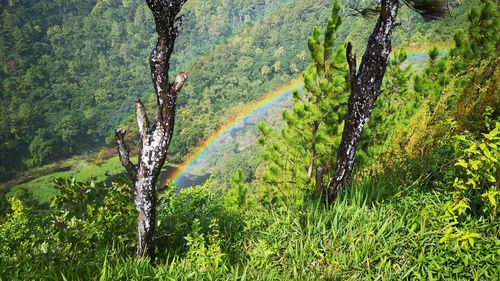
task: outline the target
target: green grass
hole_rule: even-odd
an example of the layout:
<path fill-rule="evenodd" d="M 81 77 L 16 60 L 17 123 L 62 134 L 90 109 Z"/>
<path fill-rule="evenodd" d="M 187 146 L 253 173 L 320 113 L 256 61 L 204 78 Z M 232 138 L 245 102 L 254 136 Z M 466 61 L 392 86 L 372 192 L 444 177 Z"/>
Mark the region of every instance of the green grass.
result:
<path fill-rule="evenodd" d="M 125 171 L 120 162 L 118 156 L 116 156 L 98 163 L 85 159 L 80 159 L 76 158 L 70 159 L 58 164 L 61 167 L 67 167 L 68 171 L 52 172 L 34 179 L 28 182 L 13 186 L 8 195 L 15 195 L 20 193 L 26 191 L 32 194 L 34 199 L 38 201 L 41 204 L 47 203 L 56 193 L 54 186 L 54 179 L 59 178 L 75 178 L 77 181 L 84 182 L 92 181 L 97 182 L 103 182 L 110 178 L 113 178 L 125 174 Z M 174 165 L 166 164 L 165 167 L 174 167 Z M 132 161 L 137 161 L 137 157 L 133 157 Z"/>
<path fill-rule="evenodd" d="M 498 233 L 498 221 L 491 225 L 478 223 L 465 226 L 474 229 L 481 229 L 482 237 L 472 250 L 439 243 L 443 226 L 437 218 L 440 208 L 442 195 L 435 192 L 424 193 L 412 192 L 399 199 L 383 203 L 371 201 L 369 193 L 359 188 L 348 194 L 331 208 L 316 201 L 299 210 L 286 209 L 272 212 L 254 211 L 247 218 L 243 243 L 236 245 L 241 253 L 240 259 L 232 262 L 225 259 L 218 267 L 201 265 L 188 256 L 161 263 L 155 266 L 129 259 L 109 257 L 100 269 L 101 276 L 108 280 L 313 280 L 321 279 L 332 280 L 397 280 L 412 279 L 421 280 L 460 279 L 493 280 L 500 276 L 500 244 L 496 237 Z M 379 195 L 385 192 L 375 190 Z"/>
<path fill-rule="evenodd" d="M 38 246 L 24 248 L 29 254 L 21 257 L 35 256 L 32 261 L 3 259 L 10 262 L 4 270 L 0 267 L 0 275 L 29 279 L 28 276 L 53 280 L 316 280 L 487 280 L 496 280 L 500 275 L 500 243 L 499 239 L 500 220 L 472 219 L 463 222 L 459 228 L 482 234 L 473 247 L 463 248 L 457 243 L 440 243 L 446 224 L 441 218 L 443 204 L 451 198 L 441 190 L 428 190 L 418 185 L 399 193 L 403 188 L 388 177 L 353 185 L 331 206 L 314 199 L 306 199 L 303 206 L 265 208 L 259 205 L 243 209 L 219 193 L 210 192 L 208 186 L 186 189 L 177 194 L 171 194 L 165 205 L 157 210 L 161 225 L 157 230 L 158 259 L 155 265 L 134 259 L 135 232 L 126 232 L 126 244 L 107 240 L 99 244 L 86 238 L 89 233 L 78 228 L 72 229 L 73 219 L 67 218 L 69 225 L 63 228 L 68 237 L 78 238 L 79 244 L 71 246 L 81 254 L 75 256 L 69 255 L 63 266 L 57 260 L 62 253 L 39 253 Z M 133 214 L 105 212 L 107 219 L 84 216 L 75 220 L 88 229 L 100 230 L 107 229 L 113 234 L 123 232 L 122 225 L 115 225 L 116 229 L 109 229 L 108 221 Z M 31 235 L 31 227 L 23 235 L 34 241 L 46 241 Z M 27 224 L 42 225 L 38 218 Z M 203 227 L 195 228 L 193 221 L 200 221 Z M 101 245 L 92 249 L 78 245 Z M 58 245 L 66 245 L 63 235 Z M 206 226 L 216 219 L 215 227 Z M 189 244 L 186 237 L 198 242 Z M 133 215 L 127 219 L 133 224 Z M 111 190 L 108 194 L 113 196 L 116 192 Z"/>

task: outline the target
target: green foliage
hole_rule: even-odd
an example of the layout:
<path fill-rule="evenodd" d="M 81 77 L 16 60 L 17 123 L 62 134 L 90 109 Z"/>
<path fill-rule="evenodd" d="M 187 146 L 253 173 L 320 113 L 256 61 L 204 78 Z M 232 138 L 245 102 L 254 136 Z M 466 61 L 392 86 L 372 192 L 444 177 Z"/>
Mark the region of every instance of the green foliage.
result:
<path fill-rule="evenodd" d="M 14 185 L 7 194 L 9 196 L 15 196 L 22 198 L 29 196 L 38 201 L 38 205 L 47 205 L 58 192 L 53 179 L 60 178 L 75 178 L 77 181 L 84 182 L 92 181 L 97 182 L 103 182 L 118 178 L 125 172 L 121 164 L 119 158 L 116 156 L 104 161 L 88 158 L 77 157 L 53 164 L 33 169 L 28 172 L 22 174 L 22 182 L 18 183 L 7 183 L 1 188 L 7 188 Z M 164 168 L 168 169 L 172 167 L 167 164 Z"/>
<path fill-rule="evenodd" d="M 29 210 L 25 208 L 20 200 L 16 198 L 10 198 L 8 203 L 10 204 L 11 213 L 7 214 L 5 221 L 2 225 L 1 232 L 0 230 L 1 251 L 2 253 L 17 252 L 22 252 L 27 250 L 30 245 L 28 241 L 30 240 L 29 232 L 30 224 L 28 217 Z"/>
<path fill-rule="evenodd" d="M 134 234 L 135 213 L 131 201 L 129 187 L 122 184 L 115 184 L 111 187 L 107 187 L 101 184 L 85 184 L 70 180 L 58 179 L 55 184 L 60 192 L 53 200 L 48 211 L 39 213 L 33 212 L 23 206 L 20 200 L 15 198 L 10 199 L 12 212 L 0 226 L 0 262 L 2 266 L 0 270 L 2 277 L 18 279 L 44 278 L 53 279 L 55 275 L 60 277 L 61 263 L 67 266 L 63 273 L 75 277 L 79 276 L 76 272 L 91 274 L 91 268 L 100 265 L 100 261 L 95 260 L 95 257 L 106 253 L 112 245 L 120 245 L 125 252 L 132 252 L 135 243 Z"/>
<path fill-rule="evenodd" d="M 258 127 L 262 134 L 259 143 L 267 145 L 263 157 L 269 167 L 264 173 L 262 183 L 266 186 L 275 188 L 293 197 L 296 188 L 304 188 L 311 189 L 315 182 L 313 175 L 319 165 L 325 168 L 325 175 L 332 175 L 334 151 L 340 142 L 339 133 L 345 110 L 345 105 L 348 95 L 348 73 L 344 46 L 338 47 L 334 52 L 333 47 L 337 32 L 341 24 L 340 9 L 340 4 L 335 0 L 322 40 L 319 28 L 315 28 L 308 40 L 308 47 L 312 58 L 312 62 L 303 74 L 304 84 L 303 92 L 297 90 L 293 92 L 293 106 L 292 111 L 284 111 L 282 116 L 286 126 L 279 132 L 274 132 L 268 125 L 262 124 Z M 267 200 L 271 203 L 274 195 L 269 193 Z"/>
<path fill-rule="evenodd" d="M 130 187 L 122 183 L 107 185 L 59 179 L 55 184 L 57 194 L 46 211 L 37 209 L 29 194 L 11 193 L 20 199 L 0 197 L 0 210 L 8 214 L 0 218 L 0 278 L 23 280 L 39 279 L 58 280 L 88 279 L 115 280 L 334 280 L 352 279 L 383 280 L 399 279 L 430 280 L 493 280 L 499 276 L 498 164 L 499 124 L 496 112 L 486 111 L 486 126 L 478 126 L 470 133 L 449 118 L 463 100 L 460 95 L 469 88 L 476 89 L 475 75 L 491 77 L 488 67 L 498 61 L 488 42 L 476 43 L 486 38 L 496 40 L 483 26 L 494 28 L 492 1 L 484 1 L 482 8 L 488 10 L 470 16 L 477 25 L 469 28 L 484 35 L 470 35 L 471 46 L 487 46 L 484 50 L 468 49 L 481 55 L 461 61 L 458 56 L 465 48 L 461 45 L 442 59 L 436 48 L 431 51 L 429 67 L 413 82 L 410 68 L 402 66 L 408 56 L 403 52 L 395 54 L 389 64 L 381 98 L 361 142 L 360 163 L 376 172 L 367 176 L 362 172 L 333 205 L 326 206 L 307 197 L 315 178 L 308 182 L 309 167 L 325 166 L 327 173 L 340 135 L 347 85 L 344 46 L 336 47 L 348 35 L 340 24 L 339 7 L 335 1 L 324 35 L 316 28 L 308 41 L 312 62 L 306 69 L 305 55 L 295 44 L 303 39 L 304 29 L 297 30 L 294 21 L 316 22 L 320 13 L 310 11 L 324 6 L 321 1 L 306 2 L 282 1 L 278 4 L 251 1 L 255 9 L 241 9 L 247 2 L 192 0 L 193 6 L 185 11 L 198 20 L 186 22 L 187 27 L 203 29 L 199 42 L 213 42 L 214 50 L 197 50 L 195 45 L 179 55 L 179 63 L 193 54 L 205 53 L 199 63 L 187 66 L 201 71 L 193 73 L 193 85 L 187 85 L 180 112 L 186 124 L 177 127 L 187 145 L 175 148 L 181 151 L 191 146 L 224 115 L 225 108 L 252 99 L 254 94 L 231 95 L 250 85 L 259 92 L 304 69 L 304 90 L 294 92 L 293 110 L 284 112 L 285 129 L 276 132 L 268 125 L 260 125 L 266 160 L 255 173 L 248 166 L 230 171 L 230 186 L 215 187 L 212 180 L 201 186 L 176 191 L 170 188 L 159 196 L 156 239 L 158 259 L 155 265 L 134 258 L 136 212 L 131 204 Z M 72 10 L 56 1 L 66 15 L 92 14 L 81 21 L 68 17 L 56 26 L 25 25 L 18 16 L 34 7 L 46 9 L 49 5 L 0 1 L 3 19 L 2 29 L 11 28 L 14 32 L 0 36 L 0 50 L 4 53 L 6 36 L 20 38 L 31 34 L 22 31 L 44 29 L 57 56 L 69 53 L 62 41 L 78 40 L 77 27 L 89 33 L 90 55 L 97 55 L 103 74 L 118 61 L 137 71 L 148 72 L 132 62 L 149 43 L 151 32 L 135 32 L 147 26 L 146 9 L 132 1 L 111 2 L 107 1 L 69 3 Z M 17 98 L 17 86 L 38 93 L 42 72 L 35 68 L 20 76 L 11 77 L 0 71 L 3 88 L 16 93 L 4 103 L 4 92 L 0 93 L 2 109 L 8 107 L 8 114 L 0 116 L 0 121 L 15 125 L 1 131 L 0 157 L 9 157 L 17 147 L 29 147 L 30 155 L 11 159 L 35 165 L 55 159 L 51 151 L 62 146 L 64 153 L 96 132 L 107 131 L 81 120 L 111 118 L 88 104 L 85 98 L 74 102 L 75 115 L 47 111 L 49 128 L 40 130 L 33 111 Z M 100 180 L 118 169 L 120 163 L 115 159 L 102 166 L 80 164 L 76 177 L 83 178 L 96 177 Z M 104 80 L 91 87 L 84 82 L 82 88 L 91 90 L 92 98 L 116 108 L 109 90 L 110 78 L 104 75 Z M 70 59 L 61 62 L 71 78 L 90 75 L 95 62 L 90 59 L 75 63 Z M 17 73 L 16 67 L 29 65 L 34 58 L 8 54 L 8 69 Z M 121 16 L 122 8 L 129 9 L 123 25 L 111 22 L 109 30 L 101 30 L 95 22 Z M 406 35 L 395 35 L 395 40 L 409 39 L 409 22 L 403 17 L 401 28 Z M 50 93 L 61 97 L 62 108 L 68 105 L 60 84 Z M 31 49 L 22 40 L 10 40 L 20 52 Z M 77 93 L 74 81 L 55 77 L 66 83 L 68 92 Z M 126 85 L 121 68 L 109 72 Z M 366 26 L 363 21 L 353 20 L 351 28 L 358 31 Z M 284 24 L 283 13 L 294 14 L 298 17 Z M 36 132 L 29 143 L 21 137 L 27 132 Z M 439 37 L 437 28 L 426 33 L 427 38 Z M 479 94 L 494 96 L 495 89 L 490 87 Z M 111 49 L 120 51 L 119 60 L 105 42 L 111 39 Z M 262 61 L 252 62 L 252 54 L 262 55 Z M 424 30 L 429 26 L 416 21 L 417 29 Z M 316 145 L 316 161 L 313 156 L 312 142 Z M 235 21 L 230 25 L 223 24 L 230 17 Z M 425 146 L 413 139 L 423 138 Z M 420 153 L 409 153 L 414 146 Z M 387 162 L 375 163 L 382 156 Z M 196 38 L 196 33 L 189 33 L 188 38 Z M 13 16 L 14 5 L 20 13 Z M 364 39 L 350 35 L 356 42 Z M 454 29 L 448 20 L 446 28 Z M 50 63 L 47 58 L 39 64 Z"/>
<path fill-rule="evenodd" d="M 176 195 L 172 189 L 162 196 L 159 202 L 157 236 L 164 238 L 156 242 L 159 253 L 172 254 L 178 254 L 183 255 L 192 248 L 201 247 L 198 236 L 208 231 L 215 231 L 214 221 L 217 221 L 217 235 L 220 235 L 222 239 L 236 243 L 240 235 L 238 233 L 243 226 L 241 220 L 241 212 L 238 208 L 237 202 L 227 200 L 223 197 L 215 193 L 210 191 L 211 182 L 210 180 L 203 185 L 181 190 Z M 241 254 L 235 251 L 229 243 L 222 243 L 221 246 L 228 255 L 228 258 L 235 258 Z M 208 245 L 210 248 L 210 241 L 207 241 Z M 192 237 L 186 241 L 186 240 L 188 236 Z M 211 236 L 205 236 L 207 239 Z"/>
<path fill-rule="evenodd" d="M 301 189 L 312 190 L 316 185 L 316 172 L 320 166 L 325 181 L 332 177 L 334 172 L 336 152 L 340 143 L 343 127 L 343 123 L 349 91 L 349 80 L 345 49 L 342 45 L 334 51 L 330 49 L 335 39 L 335 31 L 339 29 L 340 20 L 338 3 L 336 1 L 322 41 L 319 29 L 315 28 L 308 40 L 308 45 L 312 59 L 312 63 L 303 74 L 304 84 L 304 91 L 295 91 L 292 111 L 285 111 L 282 118 L 285 124 L 281 132 L 275 132 L 263 123 L 258 127 L 262 134 L 259 143 L 266 145 L 262 156 L 267 166 L 262 176 L 262 185 L 266 191 L 263 200 L 272 206 L 278 198 L 297 197 L 297 203 L 301 204 Z M 404 66 L 407 55 L 402 49 L 391 58 L 382 87 L 382 95 L 362 136 L 357 155 L 357 168 L 367 167 L 386 153 L 398 130 L 408 126 L 408 121 L 421 105 L 422 99 L 412 91 L 412 68 L 408 65 Z"/>
<path fill-rule="evenodd" d="M 437 59 L 440 53 L 439 49 L 437 47 L 433 47 L 429 52 L 429 57 L 431 61 L 431 63 L 434 63 Z"/>
<path fill-rule="evenodd" d="M 198 219 L 194 219 L 191 233 L 185 237 L 189 249 L 186 255 L 186 261 L 188 265 L 196 269 L 200 272 L 204 272 L 208 270 L 219 271 L 224 272 L 225 268 L 225 264 L 223 263 L 224 253 L 222 253 L 220 244 L 221 242 L 220 236 L 218 228 L 219 224 L 217 219 L 213 219 L 209 227 L 208 241 L 206 241 Z"/>
<path fill-rule="evenodd" d="M 486 112 L 488 133 L 483 134 L 483 138 L 479 139 L 473 138 L 470 134 L 457 136 L 456 138 L 460 147 L 461 155 L 455 165 L 459 170 L 453 182 L 453 197 L 455 200 L 448 205 L 446 213 L 453 225 L 459 223 L 459 218 L 464 217 L 471 213 L 478 215 L 488 214 L 492 220 L 496 218 L 498 211 L 497 204 L 500 192 L 498 190 L 498 160 L 500 157 L 500 122 L 489 119 L 491 115 L 491 108 L 490 111 Z"/>
<path fill-rule="evenodd" d="M 57 152 L 58 148 L 57 146 L 57 142 L 53 136 L 51 135 L 53 132 L 47 129 L 39 129 L 29 147 L 30 154 L 32 158 L 30 159 L 31 163 L 27 166 L 36 166 L 41 165 L 48 162 L 53 159 Z"/>
<path fill-rule="evenodd" d="M 0 3 L 0 53 L 5 54 L 0 59 L 0 108 L 3 114 L 0 118 L 0 176 L 2 180 L 10 178 L 20 169 L 52 162 L 75 154 L 96 152 L 104 143 L 113 143 L 113 130 L 122 122 L 135 126 L 130 114 L 134 98 L 148 96 L 152 91 L 147 60 L 155 36 L 152 19 L 145 3 L 140 1 L 61 1 L 43 2 L 30 0 L 26 1 L 4 1 Z M 213 1 L 189 0 L 184 9 L 184 22 L 172 63 L 172 75 L 183 69 L 191 75 L 179 99 L 179 110 L 170 159 L 178 161 L 242 105 L 258 98 L 269 90 L 297 77 L 309 64 L 304 42 L 312 26 L 323 24 L 330 14 L 331 0 L 300 1 L 296 0 L 276 1 L 251 0 L 239 1 Z M 395 45 L 420 44 L 424 42 L 449 40 L 451 34 L 463 24 L 466 10 L 477 1 L 466 1 L 452 10 L 454 16 L 437 23 L 425 23 L 407 8 L 402 8 L 400 15 L 401 28 L 396 30 L 394 37 Z M 331 52 L 348 37 L 360 52 L 367 34 L 367 21 L 360 17 L 344 17 L 345 24 L 328 32 L 338 34 Z M 342 0 L 344 7 L 350 7 L 360 1 Z"/>
<path fill-rule="evenodd" d="M 421 99 L 411 88 L 411 82 L 413 78 L 412 69 L 409 65 L 403 66 L 407 58 L 407 54 L 403 49 L 393 54 L 389 62 L 381 89 L 381 95 L 363 132 L 358 146 L 357 157 L 357 163 L 359 168 L 368 167 L 382 157 L 387 157 L 388 148 L 392 145 L 396 136 L 400 130 L 407 127 L 410 119 L 415 113 L 421 104 Z"/>
<path fill-rule="evenodd" d="M 463 64 L 484 59 L 498 55 L 498 48 L 500 41 L 499 31 L 500 21 L 498 8 L 498 4 L 491 0 L 481 0 L 481 8 L 473 7 L 468 15 L 469 26 L 467 39 L 464 37 L 463 33 L 459 32 L 454 37 L 457 48 L 451 54 L 465 60 Z"/>
<path fill-rule="evenodd" d="M 394 195 L 400 188 L 401 180 L 408 180 L 404 171 L 395 169 L 394 173 L 379 176 L 350 187 L 333 206 L 326 206 L 320 202 L 307 199 L 303 207 L 268 210 L 264 208 L 235 209 L 234 205 L 226 206 L 225 195 L 211 191 L 207 186 L 186 189 L 177 194 L 170 192 L 161 199 L 158 213 L 160 221 L 156 240 L 159 244 L 157 264 L 153 265 L 133 257 L 134 229 L 119 223 L 125 218 L 132 227 L 136 216 L 123 208 L 122 200 L 131 200 L 127 190 L 115 187 L 109 189 L 106 198 L 114 193 L 120 200 L 111 200 L 123 211 L 106 212 L 107 219 L 99 219 L 101 212 L 87 211 L 105 205 L 101 197 L 102 190 L 68 180 L 60 182 L 65 189 L 73 188 L 79 191 L 63 198 L 59 197 L 52 206 L 66 210 L 74 202 L 76 208 L 67 215 L 54 209 L 42 216 L 36 216 L 22 206 L 18 200 L 11 200 L 13 211 L 5 223 L 0 224 L 1 253 L 0 260 L 2 277 L 10 279 L 92 279 L 98 277 L 103 280 L 198 280 L 203 279 L 246 280 L 308 280 L 321 278 L 330 279 L 451 279 L 458 280 L 495 278 L 499 272 L 497 261 L 500 251 L 497 235 L 500 226 L 497 221 L 469 220 L 462 223 L 459 229 L 471 233 L 481 233 L 481 237 L 474 240 L 474 247 L 452 247 L 439 242 L 446 224 L 440 217 L 441 208 L 446 202 L 446 195 L 437 189 L 427 193 L 417 186 Z M 102 229 L 111 234 L 107 243 L 97 235 Z M 121 243 L 111 242 L 122 234 L 129 242 Z M 64 245 L 73 241 L 79 242 L 68 249 Z M 84 227 L 87 235 L 76 228 Z M 79 254 L 73 257 L 73 250 Z M 160 247 L 169 243 L 167 248 Z"/>
<path fill-rule="evenodd" d="M 399 141 L 405 151 L 411 155 L 420 157 L 430 153 L 440 140 L 452 134 L 461 134 L 468 131 L 477 136 L 486 131 L 483 115 L 487 107 L 497 108 L 500 103 L 497 87 L 498 81 L 498 70 L 495 66 L 498 62 L 498 54 L 492 54 L 485 56 L 481 55 L 481 48 L 473 48 L 469 46 L 484 43 L 483 39 L 487 38 L 492 42 L 498 42 L 495 37 L 475 36 L 471 30 L 466 36 L 459 36 L 465 42 L 456 42 L 456 47 L 450 50 L 449 55 L 438 57 L 434 49 L 430 55 L 434 58 L 423 72 L 415 77 L 413 85 L 416 94 L 420 95 L 422 102 L 410 123 L 411 127 L 406 129 L 406 135 Z M 469 29 L 482 33 L 487 31 L 483 28 L 488 22 L 474 21 L 469 20 Z M 499 115 L 496 109 L 492 115 L 491 119 L 497 119 Z M 489 17 L 493 20 L 498 17 L 498 13 L 492 13 Z M 485 3 L 479 11 L 489 8 L 490 4 Z M 455 126 L 450 126 L 447 120 L 454 119 Z"/>
<path fill-rule="evenodd" d="M 425 99 L 429 106 L 429 114 L 433 114 L 437 103 L 442 96 L 443 90 L 450 81 L 448 72 L 447 71 L 449 61 L 446 59 L 437 59 L 440 52 L 435 46 L 429 53 L 430 61 L 430 65 L 426 68 L 422 74 L 415 77 L 414 85 L 414 89 L 416 93 L 421 95 Z"/>
<path fill-rule="evenodd" d="M 225 196 L 226 200 L 238 207 L 241 208 L 247 205 L 247 198 L 249 187 L 247 183 L 246 184 L 246 179 L 244 173 L 242 169 L 237 169 L 236 174 L 233 178 L 230 179 L 230 188 L 225 192 Z"/>
<path fill-rule="evenodd" d="M 104 243 L 108 243 L 113 240 L 118 243 L 128 244 L 133 248 L 134 241 L 130 239 L 128 233 L 133 232 L 134 220 L 131 220 L 135 213 L 130 192 L 130 187 L 124 184 L 118 184 L 108 187 L 103 184 L 87 183 L 80 183 L 73 179 L 56 179 L 55 181 L 58 194 L 50 203 L 50 212 L 58 231 L 58 236 L 65 241 L 78 241 L 78 243 L 83 249 L 94 246 L 99 246 L 99 242 Z M 77 258 L 80 254 L 73 248 L 72 254 Z M 87 241 L 88 245 L 84 244 Z"/>

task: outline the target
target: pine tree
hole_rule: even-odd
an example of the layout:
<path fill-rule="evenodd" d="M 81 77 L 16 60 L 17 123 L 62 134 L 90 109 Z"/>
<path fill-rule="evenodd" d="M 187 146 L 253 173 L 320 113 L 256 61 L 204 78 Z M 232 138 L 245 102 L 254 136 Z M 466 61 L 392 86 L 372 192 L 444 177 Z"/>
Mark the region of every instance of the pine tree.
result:
<path fill-rule="evenodd" d="M 414 82 L 414 86 L 415 92 L 421 96 L 425 100 L 429 107 L 429 115 L 434 113 L 436 104 L 441 96 L 444 89 L 450 80 L 447 74 L 448 65 L 448 60 L 444 59 L 437 59 L 440 52 L 437 48 L 434 48 L 429 51 L 429 56 L 430 60 L 429 65 L 422 74 L 416 76 Z"/>
<path fill-rule="evenodd" d="M 322 37 L 320 29 L 315 27 L 307 42 L 312 62 L 303 74 L 304 85 L 303 89 L 293 91 L 293 107 L 291 111 L 283 111 L 283 119 L 286 126 L 279 132 L 275 132 L 271 127 L 264 124 L 258 125 L 262 135 L 259 141 L 267 147 L 263 155 L 267 168 L 263 175 L 262 180 L 264 185 L 276 187 L 283 193 L 291 195 L 301 187 L 311 188 L 322 185 L 322 176 L 319 183 L 313 175 L 317 171 L 326 175 L 332 175 L 334 157 L 332 153 L 339 145 L 342 120 L 344 116 L 349 86 L 344 46 L 340 46 L 334 50 L 333 46 L 336 38 L 336 33 L 341 23 L 341 19 L 339 15 L 340 7 L 339 2 L 335 1 L 332 9 L 332 13 Z"/>
<path fill-rule="evenodd" d="M 454 98 L 458 106 L 454 111 L 454 120 L 457 121 L 457 125 L 460 130 L 467 130 L 478 134 L 486 132 L 483 114 L 489 106 L 495 109 L 491 117 L 495 119 L 500 118 L 500 106 L 499 81 L 500 77 L 498 67 L 500 60 L 499 56 L 500 46 L 500 7 L 498 1 L 486 0 L 481 0 L 482 5 L 479 7 L 473 7 L 468 16 L 468 29 L 466 34 L 459 32 L 455 35 L 456 48 L 450 51 L 451 61 L 450 74 L 455 80 L 456 87 L 463 87 L 462 94 Z"/>
<path fill-rule="evenodd" d="M 473 7 L 468 17 L 469 25 L 468 33 L 466 37 L 462 32 L 459 32 L 454 36 L 456 47 L 452 52 L 452 56 L 461 57 L 465 62 L 472 61 L 476 61 L 494 56 L 498 56 L 500 45 L 500 19 L 499 15 L 498 4 L 490 0 L 481 0 L 481 8 Z"/>
<path fill-rule="evenodd" d="M 352 51 L 352 45 L 348 43 L 346 51 L 349 68 L 351 92 L 349 98 L 341 144 L 337 154 L 335 175 L 329 179 L 328 187 L 323 190 L 329 202 L 333 202 L 343 187 L 352 180 L 357 150 L 363 130 L 369 120 L 381 91 L 381 86 L 387 69 L 389 56 L 392 50 L 392 34 L 397 24 L 396 20 L 400 5 L 399 0 L 381 0 L 376 10 L 379 15 L 377 22 L 369 38 L 365 52 L 358 69 L 356 56 Z M 443 16 L 447 10 L 446 1 L 442 0 L 406 0 L 402 1 L 428 19 L 433 19 Z"/>

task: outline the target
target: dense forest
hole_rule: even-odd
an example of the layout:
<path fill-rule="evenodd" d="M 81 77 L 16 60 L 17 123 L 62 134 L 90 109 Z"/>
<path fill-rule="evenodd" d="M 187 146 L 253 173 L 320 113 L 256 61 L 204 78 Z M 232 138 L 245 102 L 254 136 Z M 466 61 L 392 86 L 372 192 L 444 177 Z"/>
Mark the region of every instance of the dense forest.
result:
<path fill-rule="evenodd" d="M 7 113 L 1 115 L 0 179 L 10 179 L 15 171 L 48 163 L 74 155 L 94 153 L 107 144 L 112 144 L 113 129 L 119 124 L 126 121 L 135 98 L 151 96 L 146 59 L 155 36 L 152 19 L 141 1 L 53 1 L 46 3 L 35 1 L 1 1 L 2 23 L 0 46 L 2 51 L 0 79 L 1 85 L 0 108 Z M 330 1 L 320 0 L 303 3 L 299 1 L 217 1 L 213 3 L 188 1 L 183 11 L 185 20 L 172 61 L 174 72 L 183 68 L 191 75 L 178 104 L 180 121 L 176 127 L 176 135 L 171 149 L 172 161 L 177 162 L 241 105 L 257 98 L 268 90 L 298 76 L 308 65 L 305 43 L 311 27 L 326 22 Z M 440 42 L 452 40 L 453 31 L 461 27 L 471 3 L 467 2 L 452 8 L 452 16 L 434 24 L 427 23 L 407 9 L 401 12 L 401 26 L 396 32 L 394 39 L 396 45 L 408 45 L 424 42 Z M 354 41 L 357 49 L 361 51 L 369 31 L 364 27 L 374 20 L 356 16 L 349 7 L 362 6 L 362 1 L 344 1 L 346 22 L 341 28 L 336 45 L 340 44 L 347 38 Z"/>
<path fill-rule="evenodd" d="M 429 1 L 443 5 L 441 10 L 425 1 L 249 0 L 229 1 L 171 0 L 0 1 L 0 109 L 0 182 L 8 182 L 0 191 L 0 280 L 94 280 L 373 280 L 497 280 L 500 276 L 499 164 L 500 154 L 500 94 L 499 90 L 500 8 L 497 1 Z M 199 168 L 212 175 L 200 185 L 180 189 L 173 178 L 160 187 L 163 164 L 181 163 L 209 137 L 245 107 L 291 81 L 300 81 L 300 87 L 292 90 L 290 101 L 275 104 L 259 124 L 237 129 Z M 27 189 L 10 186 L 9 180 L 24 182 L 30 173 L 36 174 L 75 156 L 100 159 L 83 182 L 57 173 L 43 175 L 52 182 L 48 193 L 46 181 L 36 182 Z M 120 174 L 109 174 L 107 165 L 115 165 Z M 424 58 L 417 63 L 409 58 L 414 54 Z M 73 176 L 86 167 L 75 165 Z M 112 153 L 111 163 L 100 157 Z M 349 132 L 350 128 L 359 129 L 359 135 Z"/>

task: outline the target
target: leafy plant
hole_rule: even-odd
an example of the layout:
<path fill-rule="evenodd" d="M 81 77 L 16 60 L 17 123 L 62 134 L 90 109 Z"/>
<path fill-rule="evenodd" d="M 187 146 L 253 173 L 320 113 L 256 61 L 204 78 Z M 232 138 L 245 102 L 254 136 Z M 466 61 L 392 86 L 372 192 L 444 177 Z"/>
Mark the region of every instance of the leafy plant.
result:
<path fill-rule="evenodd" d="M 188 249 L 186 257 L 187 263 L 192 264 L 193 267 L 202 272 L 209 270 L 219 270 L 223 271 L 227 269 L 224 263 L 224 258 L 225 254 L 221 251 L 220 241 L 219 223 L 217 219 L 213 219 L 209 227 L 208 238 L 202 232 L 199 220 L 195 219 L 193 222 L 192 231 L 185 238 L 187 242 Z"/>
<path fill-rule="evenodd" d="M 455 241 L 459 242 L 462 247 L 474 246 L 474 241 L 480 237 L 480 234 L 466 231 L 459 228 L 460 224 L 466 219 L 472 215 L 476 216 L 489 215 L 490 220 L 494 220 L 498 214 L 498 199 L 500 198 L 499 185 L 498 162 L 500 158 L 500 122 L 491 120 L 492 111 L 491 108 L 485 112 L 486 126 L 489 132 L 482 134 L 482 138 L 475 138 L 469 134 L 463 134 L 456 137 L 457 144 L 460 148 L 461 155 L 455 165 L 458 169 L 458 176 L 455 177 L 452 184 L 452 194 L 455 201 L 445 204 L 445 213 L 444 218 L 448 223 L 445 233 L 440 242 Z"/>

